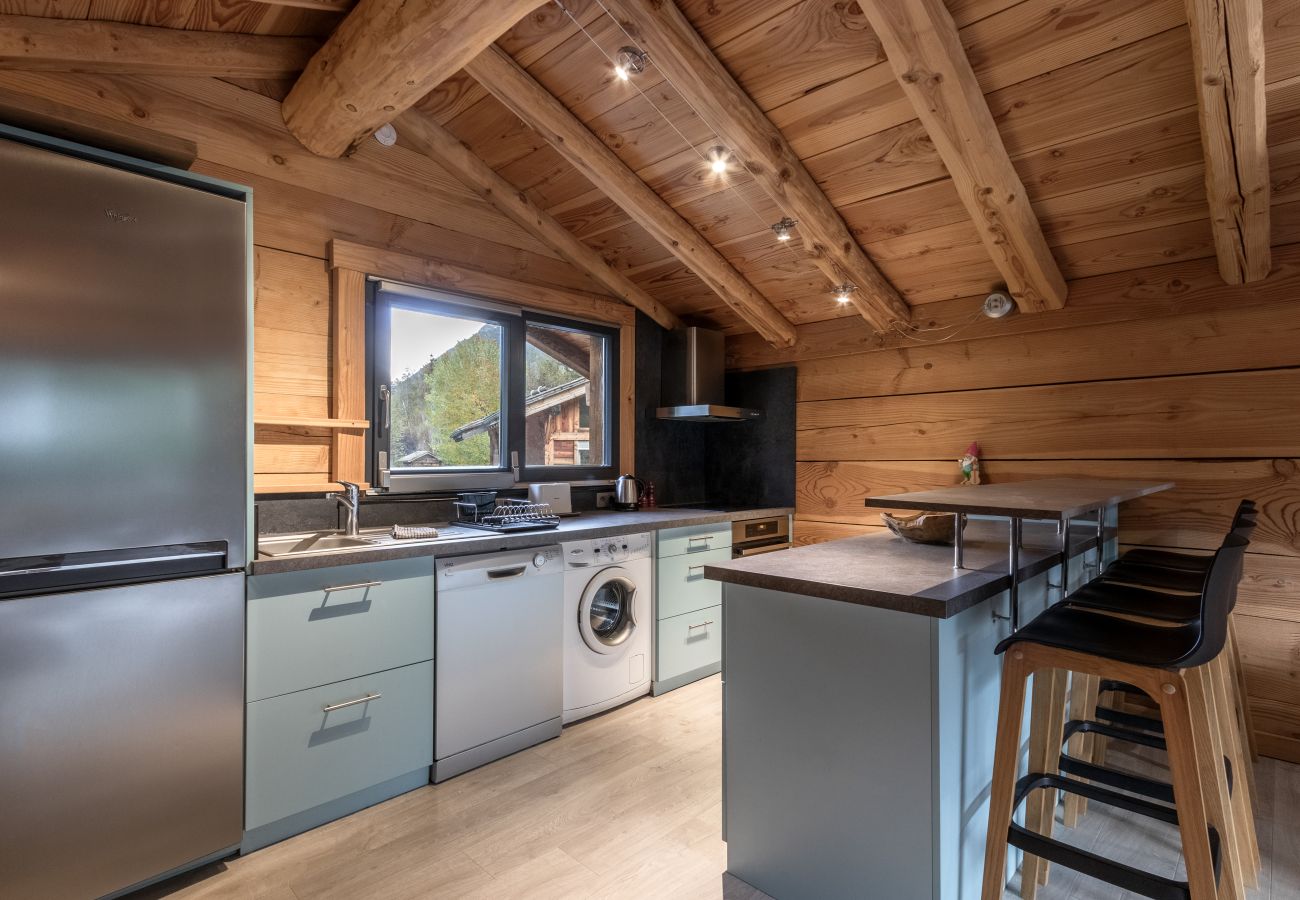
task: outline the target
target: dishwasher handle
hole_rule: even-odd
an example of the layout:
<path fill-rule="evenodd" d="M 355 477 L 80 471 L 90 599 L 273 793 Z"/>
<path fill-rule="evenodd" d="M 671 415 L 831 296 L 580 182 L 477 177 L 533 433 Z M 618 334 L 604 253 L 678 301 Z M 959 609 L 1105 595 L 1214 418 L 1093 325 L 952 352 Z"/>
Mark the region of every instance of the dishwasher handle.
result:
<path fill-rule="evenodd" d="M 513 566 L 487 570 L 486 573 L 489 580 L 503 580 L 518 577 L 524 574 L 527 570 L 527 565 Z"/>

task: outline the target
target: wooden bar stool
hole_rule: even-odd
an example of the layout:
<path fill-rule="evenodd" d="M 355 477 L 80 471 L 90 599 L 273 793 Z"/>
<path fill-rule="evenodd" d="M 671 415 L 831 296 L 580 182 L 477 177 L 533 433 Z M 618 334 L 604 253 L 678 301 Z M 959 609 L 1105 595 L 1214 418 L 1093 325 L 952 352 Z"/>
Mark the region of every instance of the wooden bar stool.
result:
<path fill-rule="evenodd" d="M 1055 605 L 997 646 L 1004 658 L 982 900 L 1001 900 L 1008 842 L 1030 855 L 1074 869 L 1145 897 L 1214 900 L 1219 896 L 1219 866 L 1224 863 L 1225 898 L 1243 897 L 1242 865 L 1228 791 L 1211 664 L 1225 647 L 1232 589 L 1240 575 L 1246 541 L 1231 535 L 1213 558 L 1195 623 L 1169 626 L 1126 619 L 1065 603 Z M 1123 683 L 1143 692 L 1158 705 L 1164 744 L 1169 756 L 1173 805 L 1121 792 L 1094 779 L 1088 783 L 1038 763 L 1050 763 L 1051 751 L 1033 760 L 1032 749 L 1044 741 L 1031 734 L 1031 769 L 1024 778 L 1015 778 L 1027 678 L 1031 675 L 1050 678 L 1062 671 Z M 1093 800 L 1178 827 L 1188 871 L 1187 882 L 1178 882 L 1079 849 L 1013 823 L 1014 810 L 1038 788 L 1079 794 Z M 1032 893 L 1038 879 L 1022 873 L 1022 880 Z M 1045 741 L 1059 750 L 1062 741 L 1049 734 Z"/>
<path fill-rule="evenodd" d="M 1181 624 L 1193 623 L 1199 614 L 1200 596 L 1213 555 L 1141 549 L 1131 551 L 1105 569 L 1099 580 L 1065 600 L 1079 607 Z M 1229 708 L 1235 721 L 1236 741 L 1244 745 L 1253 761 L 1258 759 L 1243 676 L 1236 650 L 1235 625 L 1230 617 L 1226 665 L 1231 678 L 1226 687 Z M 1071 696 L 1071 718 L 1088 722 L 1099 717 L 1107 721 L 1119 721 L 1126 714 L 1115 706 L 1124 699 L 1121 685 L 1099 685 L 1087 677 L 1076 677 L 1077 685 Z M 1090 732 L 1075 735 L 1071 745 L 1072 756 L 1104 762 L 1105 735 Z M 1249 540 L 1255 526 L 1256 511 L 1254 500 L 1241 500 L 1228 532 Z M 1086 806 L 1086 799 L 1073 794 L 1067 798 L 1064 819 L 1066 826 L 1073 826 Z M 1253 765 L 1244 767 L 1252 799 L 1257 802 Z M 1232 608 L 1236 602 L 1236 589 L 1233 585 Z"/>

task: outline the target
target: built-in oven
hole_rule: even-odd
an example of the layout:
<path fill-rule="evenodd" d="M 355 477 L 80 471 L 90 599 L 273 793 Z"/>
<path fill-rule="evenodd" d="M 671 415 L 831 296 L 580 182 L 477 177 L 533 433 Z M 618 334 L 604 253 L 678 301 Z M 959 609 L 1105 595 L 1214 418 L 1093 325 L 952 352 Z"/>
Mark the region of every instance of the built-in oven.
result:
<path fill-rule="evenodd" d="M 739 558 L 791 548 L 788 514 L 774 516 L 734 521 L 732 525 L 732 558 Z"/>

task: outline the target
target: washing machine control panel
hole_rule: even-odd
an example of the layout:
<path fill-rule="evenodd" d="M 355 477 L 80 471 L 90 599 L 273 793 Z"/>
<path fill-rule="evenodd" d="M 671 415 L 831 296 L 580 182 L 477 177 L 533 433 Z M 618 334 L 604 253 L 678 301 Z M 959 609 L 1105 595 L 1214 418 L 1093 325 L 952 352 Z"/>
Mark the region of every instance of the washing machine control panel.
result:
<path fill-rule="evenodd" d="M 634 534 L 602 538 L 592 540 L 571 542 L 563 545 L 566 568 L 582 568 L 620 563 L 635 558 L 642 558 L 650 555 L 652 534 Z"/>

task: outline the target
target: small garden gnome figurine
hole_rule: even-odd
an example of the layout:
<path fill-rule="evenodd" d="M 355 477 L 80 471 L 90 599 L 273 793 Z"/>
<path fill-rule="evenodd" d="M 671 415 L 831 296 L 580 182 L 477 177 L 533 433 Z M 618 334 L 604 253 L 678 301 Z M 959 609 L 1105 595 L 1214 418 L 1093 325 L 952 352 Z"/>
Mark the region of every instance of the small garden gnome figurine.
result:
<path fill-rule="evenodd" d="M 980 448 L 977 442 L 972 442 L 966 450 L 964 455 L 959 459 L 959 465 L 961 470 L 962 484 L 977 485 L 981 483 L 980 461 L 979 457 Z"/>

